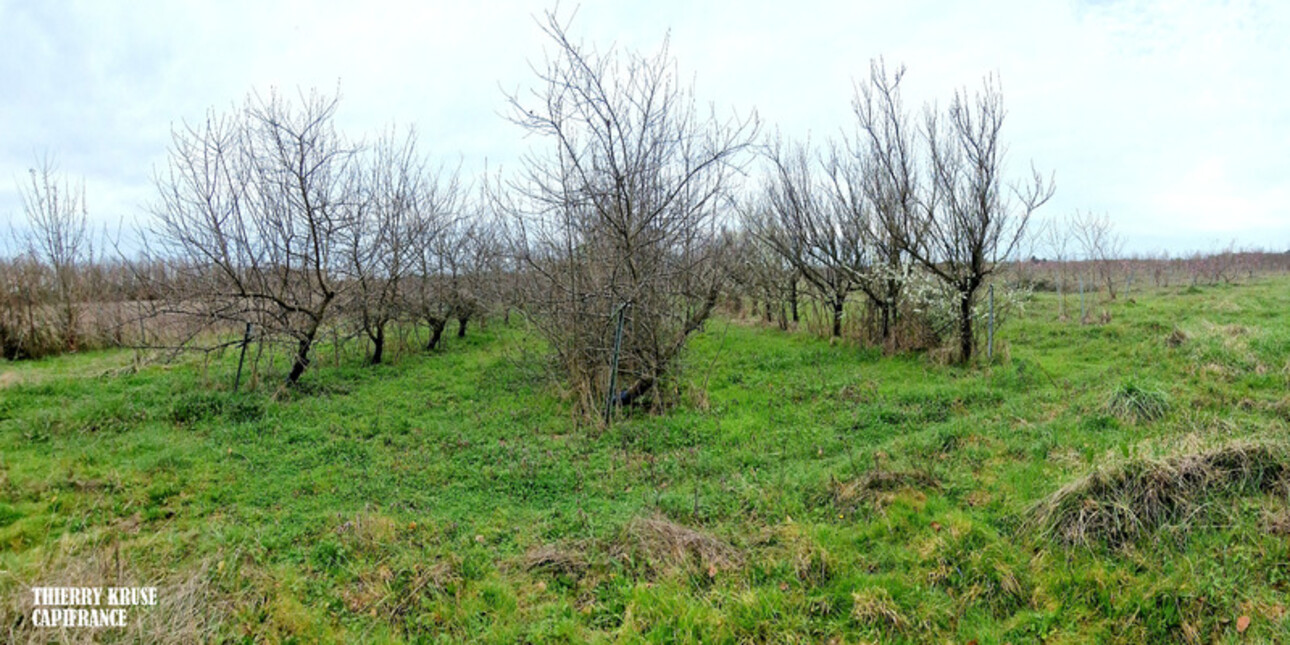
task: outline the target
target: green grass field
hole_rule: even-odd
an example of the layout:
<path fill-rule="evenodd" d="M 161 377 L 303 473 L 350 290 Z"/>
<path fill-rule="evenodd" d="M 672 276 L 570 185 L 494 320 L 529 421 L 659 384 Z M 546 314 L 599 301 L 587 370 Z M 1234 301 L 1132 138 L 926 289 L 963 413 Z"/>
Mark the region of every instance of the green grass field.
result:
<path fill-rule="evenodd" d="M 1000 331 L 1001 354 L 991 366 L 947 367 L 921 355 L 896 356 L 742 321 L 714 318 L 690 346 L 679 387 L 683 404 L 664 414 L 633 413 L 606 430 L 578 423 L 543 369 L 539 348 L 519 325 L 491 324 L 431 355 L 402 355 L 393 366 L 365 367 L 356 352 L 335 367 L 325 346 L 300 390 L 230 393 L 237 355 L 129 370 L 129 351 L 75 355 L 0 368 L 0 641 L 97 640 L 296 642 L 1178 642 L 1290 641 L 1290 462 L 1282 458 L 1290 406 L 1290 278 L 1247 285 L 1140 293 L 1096 306 L 1112 314 L 1107 324 L 1058 322 L 1055 296 L 1041 293 Z M 133 610 L 125 631 L 47 631 L 30 627 L 30 586 L 158 586 L 158 606 Z M 1050 496 L 1091 473 L 1095 479 L 1060 500 Z"/>

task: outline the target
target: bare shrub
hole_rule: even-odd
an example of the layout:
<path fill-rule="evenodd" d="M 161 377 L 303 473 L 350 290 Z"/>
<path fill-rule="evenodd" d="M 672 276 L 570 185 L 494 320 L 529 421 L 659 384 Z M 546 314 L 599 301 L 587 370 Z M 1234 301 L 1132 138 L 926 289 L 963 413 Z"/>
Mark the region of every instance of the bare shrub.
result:
<path fill-rule="evenodd" d="M 498 211 L 506 216 L 516 259 L 526 279 L 521 302 L 538 332 L 548 341 L 562 377 L 571 385 L 583 412 L 599 411 L 610 398 L 620 404 L 636 403 L 672 372 L 689 335 L 700 328 L 715 306 L 724 277 L 718 257 L 723 247 L 717 216 L 728 197 L 730 179 L 757 128 L 754 120 L 705 114 L 697 108 L 692 91 L 679 83 L 667 45 L 652 56 L 596 50 L 569 40 L 565 25 L 549 12 L 542 26 L 556 48 L 552 58 L 535 66 L 539 85 L 528 95 L 510 97 L 513 122 L 550 145 L 547 154 L 532 153 L 524 158 L 520 175 L 508 183 L 509 192 L 492 191 Z M 621 342 L 616 337 L 619 317 L 623 320 Z M 615 346 L 622 347 L 615 364 Z"/>
<path fill-rule="evenodd" d="M 351 226 L 341 232 L 345 258 L 342 271 L 351 285 L 348 297 L 341 302 L 341 308 L 371 343 L 370 364 L 383 362 L 387 327 L 402 314 L 403 283 L 416 266 L 417 244 L 425 241 L 422 229 L 432 217 L 424 211 L 432 206 L 425 197 L 427 175 L 417 150 L 415 132 L 410 130 L 401 137 L 392 129 L 371 148 L 369 157 L 353 178 L 356 208 Z"/>
<path fill-rule="evenodd" d="M 25 243 L 28 255 L 38 261 L 52 273 L 53 300 L 57 308 L 60 340 L 66 350 L 75 351 L 78 345 L 78 328 L 82 294 L 79 274 L 91 255 L 85 195 L 83 182 L 75 186 L 59 175 L 56 167 L 50 159 L 43 159 L 37 168 L 29 169 L 30 183 L 22 186 L 21 194 L 28 227 Z"/>
<path fill-rule="evenodd" d="M 742 314 L 743 298 L 749 298 L 752 304 L 751 314 L 755 317 L 763 317 L 766 323 L 777 321 L 780 329 L 788 329 L 790 321 L 796 325 L 800 320 L 798 283 L 801 277 L 795 266 L 766 245 L 762 243 L 746 229 L 735 235 L 728 257 L 731 264 L 729 289 L 733 296 L 732 314 Z"/>
<path fill-rule="evenodd" d="M 11 360 L 39 357 L 57 352 L 62 346 L 62 340 L 46 303 L 44 291 L 41 287 L 44 272 L 39 262 L 29 255 L 23 255 L 9 260 L 0 260 L 0 347 L 4 358 Z"/>
<path fill-rule="evenodd" d="M 849 295 L 856 291 L 877 293 L 878 284 L 871 269 L 874 260 L 864 232 L 871 225 L 868 209 L 861 204 L 851 204 L 833 192 L 816 166 L 809 146 L 786 144 L 776 138 L 767 147 L 765 155 L 771 170 L 762 203 L 744 207 L 743 225 L 760 241 L 791 266 L 811 288 L 816 298 L 825 304 L 831 315 L 831 335 L 836 338 L 842 334 L 843 318 Z"/>

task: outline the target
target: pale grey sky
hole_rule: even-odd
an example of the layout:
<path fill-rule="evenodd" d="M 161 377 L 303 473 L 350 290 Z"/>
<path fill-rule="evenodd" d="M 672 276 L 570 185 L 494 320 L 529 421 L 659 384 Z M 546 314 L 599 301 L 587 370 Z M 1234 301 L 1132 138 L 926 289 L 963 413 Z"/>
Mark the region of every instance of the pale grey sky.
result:
<path fill-rule="evenodd" d="M 850 125 L 852 85 L 876 55 L 908 66 L 908 99 L 947 99 L 958 86 L 975 87 L 986 72 L 1000 74 L 1009 115 L 1005 130 L 1013 170 L 1024 173 L 1029 162 L 1057 175 L 1057 194 L 1041 216 L 1063 215 L 1077 209 L 1108 213 L 1135 250 L 1205 250 L 1230 241 L 1280 250 L 1290 249 L 1290 3 L 1270 1 L 1136 0 L 1069 0 L 788 2 L 584 0 L 570 31 L 587 42 L 653 51 L 669 30 L 680 69 L 693 78 L 699 96 L 723 109 L 757 110 L 764 123 L 796 138 L 810 133 L 818 140 Z M 340 128 L 356 139 L 394 122 L 417 125 L 424 147 L 436 158 L 474 172 L 488 165 L 507 169 L 529 142 L 502 117 L 505 89 L 526 88 L 533 80 L 526 61 L 540 59 L 545 42 L 532 17 L 551 4 L 519 1 L 439 2 L 153 2 L 0 0 L 0 222 L 22 215 L 16 185 L 39 154 L 55 155 L 63 172 L 85 178 L 91 216 L 100 223 L 135 219 L 152 196 L 151 172 L 164 164 L 171 125 L 238 104 L 251 89 L 341 88 Z"/>

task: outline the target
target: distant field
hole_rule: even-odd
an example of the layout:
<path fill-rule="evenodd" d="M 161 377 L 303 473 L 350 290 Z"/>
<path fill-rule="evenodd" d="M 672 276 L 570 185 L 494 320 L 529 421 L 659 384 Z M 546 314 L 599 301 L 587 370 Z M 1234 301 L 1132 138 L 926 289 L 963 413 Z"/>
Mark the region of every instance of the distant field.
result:
<path fill-rule="evenodd" d="M 955 368 L 919 355 L 894 356 L 747 321 L 711 320 L 686 357 L 679 407 L 661 415 L 635 412 L 606 430 L 575 424 L 569 404 L 543 375 L 539 348 L 521 326 L 493 322 L 433 354 L 399 354 L 390 365 L 368 367 L 357 354 L 335 360 L 325 344 L 299 390 L 280 392 L 277 379 L 261 378 L 257 390 L 231 393 L 237 354 L 132 370 L 131 351 L 103 352 L 0 365 L 0 641 L 495 642 L 1129 642 L 1290 641 L 1290 458 L 1290 278 L 1241 285 L 1139 292 L 1090 307 L 1106 324 L 1058 322 L 1056 295 L 1039 294 L 1001 330 L 995 364 Z M 98 586 L 158 586 L 158 606 L 134 611 L 125 631 L 48 631 L 30 627 L 31 586 Z"/>

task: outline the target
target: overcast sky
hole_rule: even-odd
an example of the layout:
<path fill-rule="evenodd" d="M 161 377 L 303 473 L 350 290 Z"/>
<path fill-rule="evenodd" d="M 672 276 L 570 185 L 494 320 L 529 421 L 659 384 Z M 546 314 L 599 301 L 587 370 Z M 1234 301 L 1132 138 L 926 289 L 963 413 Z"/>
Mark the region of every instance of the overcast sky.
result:
<path fill-rule="evenodd" d="M 825 138 L 850 125 L 852 86 L 875 56 L 908 66 L 907 101 L 946 100 L 957 87 L 976 87 L 985 73 L 998 72 L 1005 95 L 1010 168 L 1024 174 L 1030 162 L 1057 175 L 1057 196 L 1040 212 L 1045 218 L 1083 210 L 1109 214 L 1135 251 L 1212 249 L 1227 242 L 1283 250 L 1290 248 L 1290 2 L 1004 0 L 996 2 L 899 1 L 812 2 L 587 0 L 581 3 L 570 33 L 587 42 L 653 52 L 670 29 L 673 53 L 701 97 L 724 109 L 757 110 L 763 122 L 793 137 Z M 545 43 L 533 15 L 552 5 L 533 2 L 149 2 L 0 0 L 0 222 L 22 218 L 16 186 L 38 155 L 56 156 L 62 171 L 83 179 L 95 222 L 132 221 L 152 198 L 152 172 L 165 164 L 171 126 L 239 103 L 250 90 L 341 89 L 338 127 L 355 139 L 393 123 L 415 125 L 432 157 L 474 171 L 488 165 L 507 169 L 530 142 L 502 117 L 505 90 L 530 87 L 533 77 L 526 61 L 541 59 Z"/>

